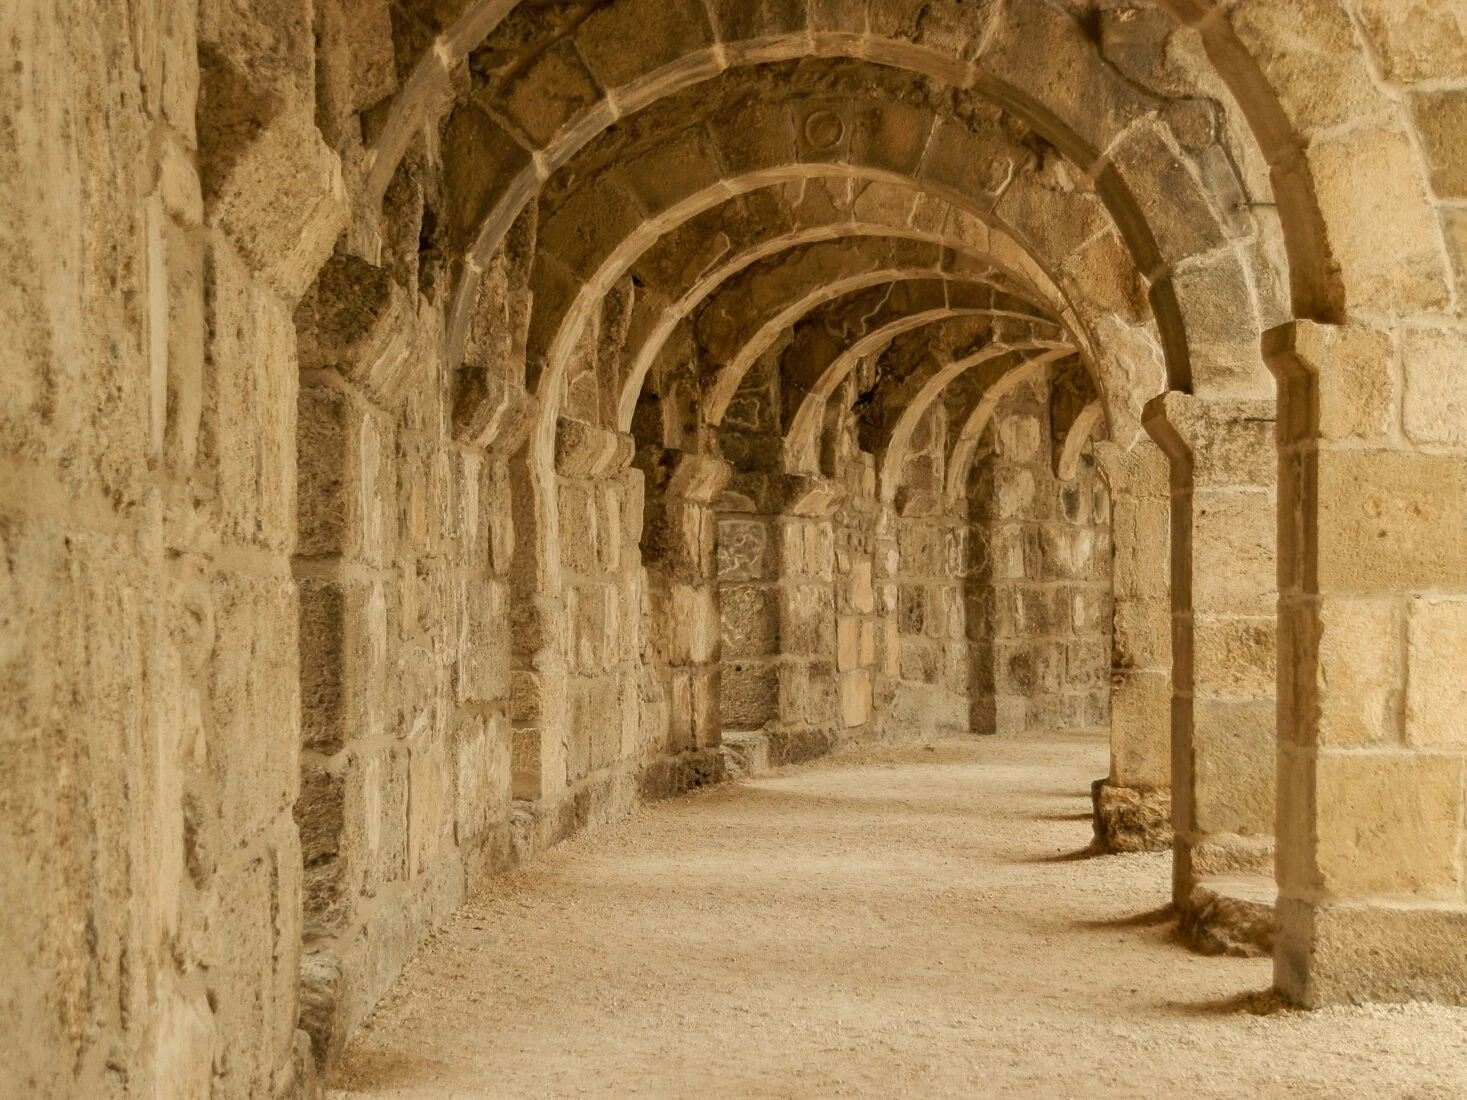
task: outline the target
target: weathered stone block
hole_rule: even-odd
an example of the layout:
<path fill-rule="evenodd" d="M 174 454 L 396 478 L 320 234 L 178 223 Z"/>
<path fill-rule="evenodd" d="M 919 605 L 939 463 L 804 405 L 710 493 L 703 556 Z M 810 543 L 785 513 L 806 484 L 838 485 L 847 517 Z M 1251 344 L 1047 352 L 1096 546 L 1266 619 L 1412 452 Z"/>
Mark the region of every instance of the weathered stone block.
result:
<path fill-rule="evenodd" d="M 1407 629 L 1405 732 L 1408 745 L 1459 749 L 1467 746 L 1467 660 L 1467 602 L 1417 599 L 1410 601 Z M 1376 669 L 1372 677 L 1392 701 L 1397 698 L 1398 671 L 1387 667 Z M 1389 662 L 1399 650 L 1388 645 L 1393 632 L 1399 637 L 1398 629 L 1372 638 L 1376 648 L 1384 651 Z"/>
<path fill-rule="evenodd" d="M 292 304 L 304 294 L 328 257 L 347 219 L 348 205 L 338 156 L 326 145 L 308 114 L 303 111 L 288 111 L 275 118 L 230 155 L 228 171 L 207 181 L 205 198 L 208 221 L 220 228 L 256 274 Z"/>
<path fill-rule="evenodd" d="M 1459 199 L 1467 197 L 1467 126 L 1467 91 L 1447 91 L 1419 94 L 1411 97 L 1412 113 L 1424 146 L 1434 193 L 1438 199 Z"/>
<path fill-rule="evenodd" d="M 1315 763 L 1315 860 L 1321 886 L 1335 897 L 1358 897 L 1379 894 L 1411 894 L 1426 898 L 1460 899 L 1461 878 L 1460 823 L 1463 810 L 1463 758 L 1433 753 L 1386 752 L 1360 753 L 1321 752 Z"/>
<path fill-rule="evenodd" d="M 1393 600 L 1323 600 L 1318 610 L 1318 673 L 1305 667 L 1299 672 L 1315 679 L 1318 702 L 1318 743 L 1342 746 L 1395 743 L 1400 731 L 1403 635 L 1402 617 Z"/>
<path fill-rule="evenodd" d="M 768 585 L 723 585 L 719 591 L 722 621 L 722 651 L 725 658 L 734 659 L 772 655 L 778 652 L 780 643 L 778 589 Z"/>
<path fill-rule="evenodd" d="M 1405 382 L 1403 409 L 1405 433 L 1415 443 L 1460 447 L 1467 444 L 1467 372 L 1463 349 L 1467 334 L 1460 330 L 1436 330 L 1411 328 L 1401 334 L 1401 358 Z"/>
<path fill-rule="evenodd" d="M 1199 699 L 1194 703 L 1192 741 L 1195 800 L 1194 812 L 1197 831 L 1208 834 L 1236 834 L 1255 837 L 1272 836 L 1274 826 L 1276 778 L 1274 759 L 1276 739 L 1276 709 L 1272 698 L 1259 701 Z"/>
<path fill-rule="evenodd" d="M 1331 242 L 1342 266 L 1347 300 L 1353 307 L 1393 310 L 1433 309 L 1445 304 L 1449 286 L 1440 245 L 1440 228 L 1425 193 L 1420 163 L 1405 134 L 1395 130 L 1369 128 L 1313 145 L 1309 153 L 1320 207 L 1333 231 Z M 1392 187 L 1381 188 L 1372 181 L 1394 180 Z"/>
<path fill-rule="evenodd" d="M 1320 454 L 1318 461 L 1318 582 L 1323 592 L 1365 592 L 1457 586 L 1467 571 L 1467 531 L 1464 527 L 1464 464 L 1453 458 L 1408 453 L 1352 450 Z"/>
<path fill-rule="evenodd" d="M 774 665 L 753 665 L 734 662 L 722 666 L 720 681 L 720 711 L 724 730 L 753 730 L 761 728 L 777 716 L 779 701 L 779 677 Z"/>
<path fill-rule="evenodd" d="M 1331 902 L 1312 904 L 1284 897 L 1279 900 L 1279 933 L 1275 964 L 1275 985 L 1286 997 L 1306 1007 L 1379 1001 L 1390 1002 L 1432 1001 L 1467 1005 L 1467 911 L 1459 907 L 1426 907 L 1408 904 Z"/>
<path fill-rule="evenodd" d="M 1094 848 L 1101 852 L 1170 852 L 1173 844 L 1170 791 L 1163 789 L 1152 789 L 1115 785 L 1106 780 L 1096 780 L 1092 786 L 1094 837 Z"/>
<path fill-rule="evenodd" d="M 1276 628 L 1272 619 L 1260 617 L 1227 617 L 1198 616 L 1194 622 L 1194 689 L 1199 696 L 1272 697 L 1276 681 Z"/>

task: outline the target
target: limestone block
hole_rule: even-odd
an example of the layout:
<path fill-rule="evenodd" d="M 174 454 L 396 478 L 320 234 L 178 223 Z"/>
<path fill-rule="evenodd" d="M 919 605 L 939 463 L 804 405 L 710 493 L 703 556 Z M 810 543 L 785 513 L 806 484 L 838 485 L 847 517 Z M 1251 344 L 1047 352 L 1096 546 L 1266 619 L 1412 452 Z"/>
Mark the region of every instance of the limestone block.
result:
<path fill-rule="evenodd" d="M 1241 834 L 1247 836 L 1270 836 L 1273 831 L 1275 796 L 1275 770 L 1276 718 L 1273 700 L 1195 700 L 1192 732 L 1196 828 L 1203 833 Z"/>
<path fill-rule="evenodd" d="M 868 0 L 809 0 L 809 17 L 811 30 L 829 33 L 864 34 L 867 28 L 867 14 Z"/>
<path fill-rule="evenodd" d="M 1321 883 L 1330 895 L 1347 898 L 1381 894 L 1413 894 L 1421 897 L 1460 900 L 1461 878 L 1460 825 L 1463 809 L 1463 761 L 1461 756 L 1402 752 L 1351 753 L 1321 752 L 1315 760 L 1315 860 Z"/>
<path fill-rule="evenodd" d="M 495 824 L 508 818 L 510 806 L 509 778 L 511 769 L 509 728 L 500 713 L 491 716 L 467 715 L 460 718 L 452 746 L 453 820 L 455 841 L 461 845 L 470 844 Z"/>
<path fill-rule="evenodd" d="M 1198 696 L 1267 698 L 1274 694 L 1276 681 L 1276 630 L 1273 618 L 1257 617 L 1220 617 L 1197 615 L 1193 624 L 1194 666 L 1194 689 Z"/>
<path fill-rule="evenodd" d="M 1434 309 L 1445 305 L 1449 288 L 1441 250 L 1439 224 L 1426 196 L 1420 161 L 1405 134 L 1395 129 L 1365 129 L 1317 143 L 1308 151 L 1319 204 L 1332 233 L 1331 242 L 1342 267 L 1347 299 L 1351 307 L 1409 311 Z M 1391 187 L 1378 187 L 1376 180 L 1394 180 Z"/>
<path fill-rule="evenodd" d="M 1063 644 L 1055 641 L 1027 640 L 999 641 L 994 646 L 995 685 L 998 693 L 1025 696 L 1049 695 L 1059 691 L 1064 677 L 1065 657 Z"/>
<path fill-rule="evenodd" d="M 204 283 L 204 235 L 196 229 L 185 229 L 171 219 L 165 219 L 162 231 L 166 270 L 166 334 L 164 350 L 166 357 L 165 431 L 164 444 L 168 463 L 176 470 L 190 470 L 197 459 L 204 390 L 202 373 L 206 342 Z M 150 296 L 158 292 L 150 288 Z"/>
<path fill-rule="evenodd" d="M 851 575 L 851 607 L 859 614 L 872 614 L 876 608 L 872 580 L 872 565 L 868 559 L 853 564 Z"/>
<path fill-rule="evenodd" d="M 1459 330 L 1406 329 L 1401 336 L 1401 357 L 1405 381 L 1403 409 L 1405 433 L 1412 442 L 1460 447 L 1467 444 L 1467 374 L 1466 333 Z"/>
<path fill-rule="evenodd" d="M 299 361 L 302 369 L 335 368 L 382 409 L 395 410 L 409 385 L 420 378 L 431 355 L 425 338 L 418 332 L 418 319 L 405 291 L 386 270 L 350 255 L 336 254 L 329 259 L 304 294 L 294 312 Z"/>
<path fill-rule="evenodd" d="M 775 655 L 780 649 L 778 589 L 767 585 L 723 585 L 719 592 L 722 620 L 722 654 L 727 659 L 736 660 L 742 658 Z"/>
<path fill-rule="evenodd" d="M 410 752 L 406 745 L 392 744 L 373 752 L 352 752 L 349 758 L 346 850 L 356 887 L 364 897 L 374 897 L 387 885 L 405 881 L 409 874 L 409 840 Z"/>
<path fill-rule="evenodd" d="M 1318 395 L 1318 436 L 1324 440 L 1382 440 L 1394 418 L 1400 398 L 1393 375 L 1394 349 L 1389 335 L 1360 328 L 1336 326 L 1311 326 L 1306 334 L 1295 327 L 1295 346 L 1300 358 L 1306 361 L 1313 375 Z M 1410 358 L 1421 357 L 1425 371 L 1415 391 L 1417 418 L 1421 417 L 1421 402 L 1432 396 L 1432 387 L 1438 381 L 1431 368 L 1435 360 L 1431 341 L 1425 339 Z M 1309 430 L 1307 424 L 1288 425 L 1292 434 L 1298 436 Z"/>
<path fill-rule="evenodd" d="M 1118 599 L 1168 599 L 1169 592 L 1170 502 L 1164 499 L 1136 500 L 1123 508 L 1117 507 L 1113 522 L 1113 535 L 1115 550 L 1113 567 L 1115 591 Z"/>
<path fill-rule="evenodd" d="M 1435 0 L 1360 0 L 1357 6 L 1364 28 L 1379 57 L 1385 79 L 1394 83 L 1410 85 L 1436 79 L 1450 79 L 1467 69 L 1467 13 L 1456 3 L 1440 3 Z"/>
<path fill-rule="evenodd" d="M 1075 632 L 1110 633 L 1115 618 L 1114 599 L 1102 586 L 1077 587 L 1068 590 L 1069 620 Z M 1145 607 L 1144 602 L 1140 602 L 1141 608 Z M 1127 601 L 1135 604 L 1139 601 Z"/>
<path fill-rule="evenodd" d="M 1462 136 L 1467 125 L 1467 92 L 1457 91 L 1420 93 L 1411 97 L 1412 115 L 1424 146 L 1433 190 L 1438 199 L 1459 199 L 1467 197 L 1467 140 Z"/>
<path fill-rule="evenodd" d="M 609 585 L 582 584 L 572 588 L 567 595 L 568 618 L 571 631 L 570 650 L 577 671 L 586 676 L 599 676 L 609 671 L 612 655 L 615 651 L 613 634 L 616 629 L 615 617 L 619 607 L 614 588 Z"/>
<path fill-rule="evenodd" d="M 620 473 L 630 461 L 635 447 L 631 437 L 567 417 L 559 417 L 556 428 L 555 461 L 557 473 L 564 477 L 583 479 L 610 477 Z"/>
<path fill-rule="evenodd" d="M 780 639 L 783 652 L 809 655 L 824 652 L 828 647 L 835 614 L 833 593 L 829 586 L 818 584 L 793 584 L 780 589 Z"/>
<path fill-rule="evenodd" d="M 685 669 L 673 669 L 670 679 L 667 704 L 668 710 L 667 741 L 666 750 L 674 754 L 689 751 L 697 747 L 697 731 L 695 715 L 695 673 Z"/>
<path fill-rule="evenodd" d="M 1462 463 L 1454 459 L 1429 455 L 1376 451 L 1323 452 L 1318 458 L 1318 581 L 1321 591 L 1344 592 L 1392 591 L 1458 586 L 1467 567 L 1467 536 L 1464 532 L 1464 488 Z"/>
<path fill-rule="evenodd" d="M 568 572 L 584 576 L 597 575 L 600 571 L 598 556 L 598 527 L 594 491 L 586 486 L 562 482 L 558 487 L 556 502 L 559 515 L 561 558 L 561 565 Z"/>
<path fill-rule="evenodd" d="M 1139 206 L 1155 236 L 1163 260 L 1172 263 L 1213 250 L 1225 242 L 1224 231 L 1209 194 L 1202 188 L 1195 165 L 1189 165 L 1184 153 L 1172 143 L 1163 124 L 1132 126 L 1123 141 L 1108 154 L 1135 202 Z M 1098 184 L 1104 196 L 1107 188 L 1103 178 Z"/>
<path fill-rule="evenodd" d="M 1193 392 L 1203 396 L 1220 395 L 1273 397 L 1274 386 L 1260 353 L 1256 331 L 1252 325 L 1239 324 L 1241 318 L 1253 317 L 1257 312 L 1252 285 L 1242 260 L 1232 252 L 1222 252 L 1178 267 L 1172 280 L 1187 332 Z"/>
<path fill-rule="evenodd" d="M 317 95 L 324 114 L 329 112 L 344 123 L 353 114 L 375 105 L 397 89 L 392 23 L 387 0 L 346 0 L 342 4 L 325 5 L 318 10 Z"/>
<path fill-rule="evenodd" d="M 839 721 L 839 709 L 837 675 L 832 661 L 816 659 L 804 663 L 804 678 L 802 704 L 796 713 L 800 714 L 803 721 L 813 726 L 828 726 Z"/>
<path fill-rule="evenodd" d="M 1199 490 L 1193 494 L 1193 607 L 1199 612 L 1271 615 L 1276 604 L 1275 545 L 1276 509 L 1272 493 L 1259 490 L 1238 492 L 1206 492 Z"/>
<path fill-rule="evenodd" d="M 619 482 L 613 481 L 598 486 L 600 500 L 597 511 L 597 565 L 603 572 L 614 573 L 621 570 L 622 552 L 625 540 L 621 528 L 623 511 L 622 488 Z"/>
<path fill-rule="evenodd" d="M 767 522 L 762 520 L 720 518 L 718 528 L 718 576 L 721 582 L 732 582 L 761 579 L 773 575 L 777 565 L 771 558 L 771 541 Z"/>
<path fill-rule="evenodd" d="M 1021 467 L 1001 467 L 994 472 L 994 491 L 997 515 L 1001 518 L 1042 518 L 1042 509 L 1038 507 L 1039 501 L 1034 471 Z"/>
<path fill-rule="evenodd" d="M 286 578 L 220 575 L 214 585 L 215 658 L 210 668 L 208 697 L 212 730 L 207 757 L 218 771 L 220 813 L 238 844 L 260 833 L 288 809 L 299 778 L 294 760 L 302 721 L 295 688 L 299 682 L 296 587 Z"/>
<path fill-rule="evenodd" d="M 1106 67 L 1095 65 L 1091 47 L 1068 12 L 1048 7 L 1037 0 L 1023 0 L 1003 6 L 1003 17 L 996 20 L 993 32 L 984 43 L 982 62 L 985 69 L 1048 107 L 1071 128 L 1090 149 L 1107 149 L 1137 112 L 1134 92 Z M 1064 150 L 1067 154 L 1083 155 L 1085 148 Z"/>
<path fill-rule="evenodd" d="M 925 623 L 927 604 L 925 587 L 920 585 L 900 585 L 898 591 L 896 624 L 902 635 L 919 636 L 925 632 Z"/>
<path fill-rule="evenodd" d="M 826 523 L 814 523 L 806 525 L 802 540 L 803 556 L 800 572 L 811 578 L 828 581 L 832 578 L 834 570 L 834 541 L 830 525 Z"/>
<path fill-rule="evenodd" d="M 724 665 L 721 671 L 719 704 L 723 729 L 728 730 L 758 730 L 777 716 L 779 704 L 779 677 L 775 666 L 766 664 L 747 664 L 732 662 Z"/>
<path fill-rule="evenodd" d="M 537 147 L 547 146 L 561 129 L 581 112 L 595 105 L 603 94 L 569 38 L 553 42 L 537 56 L 533 56 L 506 80 L 498 92 L 496 104 L 507 119 Z"/>
<path fill-rule="evenodd" d="M 1397 742 L 1400 728 L 1403 637 L 1402 619 L 1393 601 L 1331 599 L 1322 602 L 1318 613 L 1319 627 L 1317 687 L 1318 699 L 1318 739 L 1321 745 L 1348 746 Z"/>
<path fill-rule="evenodd" d="M 325 263 L 347 220 L 348 204 L 339 158 L 325 143 L 308 114 L 299 110 L 282 113 L 232 153 L 228 171 L 205 190 L 206 210 L 209 223 L 220 228 L 254 272 L 291 304 L 299 300 Z"/>
<path fill-rule="evenodd" d="M 457 691 L 459 702 L 507 699 L 509 692 L 510 653 L 506 588 L 502 583 L 480 580 L 468 580 L 464 588 L 464 602 L 458 638 L 457 669 Z"/>
<path fill-rule="evenodd" d="M 861 666 L 861 641 L 863 624 L 861 620 L 849 617 L 841 617 L 838 622 L 837 639 L 837 670 L 842 673 L 848 672 Z"/>
<path fill-rule="evenodd" d="M 1232 8 L 1231 21 L 1241 41 L 1260 64 L 1290 121 L 1302 132 L 1331 127 L 1377 110 L 1377 94 L 1355 41 L 1350 19 L 1344 10 L 1329 0 L 1246 0 Z"/>
<path fill-rule="evenodd" d="M 410 874 L 414 877 L 428 874 L 443 855 L 446 828 L 451 810 L 447 797 L 451 789 L 442 745 L 425 743 L 412 746 L 409 759 L 408 841 Z"/>
<path fill-rule="evenodd" d="M 1112 689 L 1111 716 L 1112 776 L 1117 784 L 1152 788 L 1169 787 L 1171 776 L 1171 730 L 1170 726 L 1171 682 L 1167 671 L 1130 673 L 1118 678 Z"/>
<path fill-rule="evenodd" d="M 849 728 L 861 725 L 870 719 L 872 708 L 872 688 L 869 670 L 862 669 L 842 674 L 840 681 L 841 712 L 844 725 Z"/>
<path fill-rule="evenodd" d="M 1407 684 L 1405 718 L 1407 743 L 1416 746 L 1455 748 L 1467 747 L 1467 677 L 1462 674 L 1467 665 L 1467 602 L 1429 600 L 1417 598 L 1410 602 L 1407 630 Z M 1377 691 L 1390 691 L 1389 698 L 1395 698 L 1396 677 L 1387 678 L 1389 666 L 1374 673 L 1375 682 L 1386 681 Z M 1388 662 L 1398 650 L 1384 644 L 1390 635 L 1376 635 L 1378 647 L 1386 650 Z"/>
<path fill-rule="evenodd" d="M 1094 528 L 1045 524 L 1038 531 L 1044 565 L 1043 576 L 1050 580 L 1067 580 L 1086 577 L 1094 573 L 1094 564 L 1101 541 Z"/>
<path fill-rule="evenodd" d="M 293 323 L 284 301 L 256 286 L 232 250 L 216 240 L 206 253 L 206 313 L 210 337 L 204 367 L 204 399 L 200 462 L 212 471 L 226 539 L 283 550 L 292 544 L 296 510 L 294 479 L 297 389 Z"/>
<path fill-rule="evenodd" d="M 1113 784 L 1105 780 L 1096 780 L 1092 787 L 1094 835 L 1094 847 L 1100 852 L 1170 852 L 1173 844 L 1170 792 L 1164 789 L 1139 788 Z"/>
<path fill-rule="evenodd" d="M 1467 1004 L 1467 950 L 1467 912 L 1459 907 L 1426 907 L 1411 904 L 1330 902 L 1314 905 L 1284 897 L 1279 900 L 1279 940 L 1275 966 L 1276 987 L 1296 1003 L 1309 1007 L 1377 1001 L 1386 1002 L 1434 1001 L 1458 1005 Z"/>
<path fill-rule="evenodd" d="M 210 1085 L 217 1095 L 239 1097 L 271 1094 L 274 1083 L 273 1052 L 290 1048 L 294 1025 L 299 946 L 275 915 L 299 903 L 299 851 L 295 848 L 254 850 L 253 858 L 237 859 L 221 870 L 217 886 L 217 915 L 203 972 L 210 1004 L 215 1007 L 215 1023 L 228 1048 Z"/>
<path fill-rule="evenodd" d="M 511 714 L 515 723 L 525 725 L 536 724 L 559 711 L 558 693 L 553 693 L 547 677 L 529 669 L 514 669 L 511 673 Z"/>
<path fill-rule="evenodd" d="M 703 4 L 687 0 L 660 2 L 656 0 L 636 0 L 596 11 L 576 32 L 576 47 L 600 86 L 609 89 L 619 87 L 689 54 L 713 46 L 715 37 Z"/>

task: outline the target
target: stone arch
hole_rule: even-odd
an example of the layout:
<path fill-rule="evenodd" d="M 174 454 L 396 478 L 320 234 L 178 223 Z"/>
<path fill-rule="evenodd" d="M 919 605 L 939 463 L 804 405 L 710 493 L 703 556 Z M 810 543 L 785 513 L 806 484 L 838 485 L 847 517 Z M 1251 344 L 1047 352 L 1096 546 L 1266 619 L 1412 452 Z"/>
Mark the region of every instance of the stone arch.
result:
<path fill-rule="evenodd" d="M 901 469 L 916 421 L 926 413 L 943 389 L 963 373 L 1016 353 L 1037 352 L 1003 373 L 986 393 L 972 417 L 985 422 L 998 402 L 1017 383 L 1032 377 L 1051 363 L 1073 353 L 1074 349 L 1068 343 L 1021 339 L 1011 342 L 1007 340 L 966 358 L 934 367 L 930 375 L 920 380 L 920 386 L 891 429 L 880 454 L 879 492 L 883 502 L 891 502 L 895 497 Z M 970 430 L 965 424 L 964 434 Z M 981 426 L 975 430 L 981 435 Z"/>

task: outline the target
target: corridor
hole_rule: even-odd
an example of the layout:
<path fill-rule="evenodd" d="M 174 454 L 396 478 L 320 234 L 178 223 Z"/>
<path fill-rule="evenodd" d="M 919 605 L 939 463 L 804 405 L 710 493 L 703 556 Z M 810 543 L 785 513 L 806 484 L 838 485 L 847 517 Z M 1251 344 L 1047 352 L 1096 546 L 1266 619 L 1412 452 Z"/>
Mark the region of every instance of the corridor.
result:
<path fill-rule="evenodd" d="M 490 884 L 422 948 L 349 1048 L 330 1100 L 593 1096 L 740 1097 L 1459 1097 L 1467 1093 L 1467 1012 L 1425 1004 L 1281 1011 L 1268 996 L 1270 961 L 1198 957 L 1170 942 L 1168 854 L 1081 857 L 1090 836 L 1088 782 L 1106 767 L 1104 739 L 1068 736 L 979 738 L 868 749 L 644 808 L 618 824 L 584 834 Z"/>

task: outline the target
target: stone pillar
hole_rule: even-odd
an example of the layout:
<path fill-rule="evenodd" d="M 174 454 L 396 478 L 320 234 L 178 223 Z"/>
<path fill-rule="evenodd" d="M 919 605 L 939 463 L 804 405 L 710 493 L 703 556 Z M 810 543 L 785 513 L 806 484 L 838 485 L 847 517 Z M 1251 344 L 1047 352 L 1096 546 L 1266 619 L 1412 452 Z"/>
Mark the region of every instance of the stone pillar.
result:
<path fill-rule="evenodd" d="M 1461 394 L 1461 333 L 1409 331 L 1397 337 L 1364 329 L 1297 322 L 1269 333 L 1264 346 L 1280 384 L 1279 938 L 1275 958 L 1275 986 L 1301 1005 L 1421 999 L 1467 1004 L 1467 927 L 1463 859 L 1464 780 L 1467 776 L 1467 567 L 1464 499 L 1467 495 L 1467 440 L 1451 398 Z"/>
<path fill-rule="evenodd" d="M 834 535 L 832 515 L 839 498 L 820 489 L 813 490 L 810 500 L 797 500 L 778 521 L 780 555 L 779 610 L 779 696 L 776 720 L 769 729 L 770 763 L 797 762 L 830 752 L 843 731 L 834 645 L 837 636 L 834 573 Z"/>
<path fill-rule="evenodd" d="M 1196 923 L 1199 914 L 1218 911 L 1213 894 L 1222 893 L 1266 909 L 1271 902 L 1275 777 L 1275 562 L 1276 490 L 1272 404 L 1259 401 L 1209 400 L 1173 392 L 1153 400 L 1146 409 L 1145 426 L 1170 459 L 1172 494 L 1171 578 L 1173 611 L 1172 786 L 1174 841 L 1174 895 L 1186 937 L 1208 951 L 1230 946 Z"/>
<path fill-rule="evenodd" d="M 730 466 L 721 460 L 697 454 L 643 447 L 636 459 L 646 478 L 645 524 L 642 545 L 653 617 L 651 628 L 667 705 L 667 730 L 662 752 L 674 757 L 689 754 L 713 759 L 720 744 L 720 607 L 716 560 L 717 516 L 713 504 L 729 478 Z"/>
<path fill-rule="evenodd" d="M 1094 445 L 1095 460 L 1110 491 L 1114 555 L 1113 583 L 1114 587 L 1111 710 L 1111 768 L 1108 777 L 1093 784 L 1096 848 L 1109 852 L 1170 850 L 1174 842 L 1171 821 L 1171 606 L 1169 576 L 1170 530 L 1170 485 L 1167 458 L 1152 440 L 1142 437 L 1128 450 L 1108 441 Z"/>

